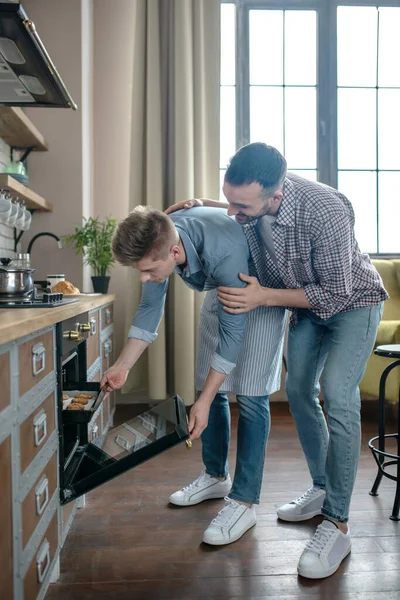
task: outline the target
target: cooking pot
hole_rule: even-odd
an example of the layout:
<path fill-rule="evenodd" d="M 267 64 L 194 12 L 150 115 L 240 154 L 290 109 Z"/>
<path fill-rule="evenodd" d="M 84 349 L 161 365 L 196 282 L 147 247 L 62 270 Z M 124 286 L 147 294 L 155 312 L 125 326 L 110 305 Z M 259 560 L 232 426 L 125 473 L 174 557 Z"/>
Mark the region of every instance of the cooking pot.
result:
<path fill-rule="evenodd" d="M 12 266 L 12 259 L 6 258 L 2 258 L 0 261 L 0 296 L 4 297 L 5 296 L 12 297 L 29 295 L 33 291 L 34 287 L 32 274 L 35 270 L 35 269 Z"/>

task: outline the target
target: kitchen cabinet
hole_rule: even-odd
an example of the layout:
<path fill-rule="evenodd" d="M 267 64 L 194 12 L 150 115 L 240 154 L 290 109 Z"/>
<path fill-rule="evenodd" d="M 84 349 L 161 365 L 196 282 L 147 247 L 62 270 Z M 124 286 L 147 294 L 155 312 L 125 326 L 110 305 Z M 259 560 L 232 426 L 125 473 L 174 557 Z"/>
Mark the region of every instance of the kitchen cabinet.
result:
<path fill-rule="evenodd" d="M 99 310 L 89 312 L 89 321 L 90 327 L 89 336 L 87 342 L 87 362 L 88 372 L 90 371 L 94 364 L 98 359 L 100 355 L 100 350 L 99 319 Z"/>
<path fill-rule="evenodd" d="M 62 379 L 62 374 L 58 372 L 56 332 L 57 322 L 84 313 L 81 320 L 92 320 L 91 334 L 88 339 L 88 352 L 93 382 L 101 380 L 102 364 L 100 357 L 100 334 L 101 312 L 105 305 L 112 307 L 112 295 L 58 308 L 36 310 L 32 309 L 10 310 L 4 309 L 0 311 L 0 429 L 0 478 L 2 490 L 0 497 L 0 554 L 1 558 L 0 581 L 0 600 L 42 600 L 53 573 L 58 572 L 59 555 L 78 506 L 84 506 L 84 497 L 63 506 L 60 501 L 59 409 L 61 401 L 58 382 Z M 113 416 L 108 403 L 101 403 L 88 427 L 89 436 L 94 439 L 108 430 Z M 111 321 L 103 328 L 109 338 L 114 333 Z"/>
<path fill-rule="evenodd" d="M 105 399 L 99 385 L 102 374 L 114 361 L 113 295 L 107 295 L 51 309 L 0 310 L 0 388 L 3 392 L 0 407 L 0 479 L 2 486 L 0 497 L 0 591 L 1 600 L 42 600 L 50 582 L 58 577 L 60 552 L 78 507 L 85 507 L 85 494 L 188 438 L 187 417 L 183 400 L 176 396 L 115 427 L 112 426 L 115 407 L 115 393 Z M 69 411 L 63 408 L 62 393 L 72 393 L 89 391 L 92 405 Z M 25 326 L 26 334 L 17 338 Z M 35 318 L 40 327 L 35 330 Z"/>
<path fill-rule="evenodd" d="M 0 506 L 0 524 L 1 528 L 0 543 L 0 555 L 2 558 L 2 563 L 0 571 L 0 590 L 2 590 L 1 596 L 3 600 L 13 600 L 13 581 L 14 577 L 13 568 L 13 540 L 12 517 L 12 498 L 11 475 L 11 434 L 6 439 L 0 442 L 0 479 L 1 483 Z"/>

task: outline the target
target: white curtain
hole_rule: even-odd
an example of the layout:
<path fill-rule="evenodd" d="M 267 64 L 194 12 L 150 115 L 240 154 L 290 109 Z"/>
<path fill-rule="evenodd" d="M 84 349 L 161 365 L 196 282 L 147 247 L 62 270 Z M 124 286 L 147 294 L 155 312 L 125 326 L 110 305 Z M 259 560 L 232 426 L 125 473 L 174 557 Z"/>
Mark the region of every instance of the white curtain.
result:
<path fill-rule="evenodd" d="M 220 0 L 136 0 L 136 13 L 134 33 L 134 45 L 131 138 L 130 208 L 140 204 L 150 205 L 161 210 L 180 200 L 204 196 L 217 198 L 219 194 L 219 108 Z M 146 389 L 151 400 L 162 400 L 171 392 L 180 394 L 188 405 L 194 401 L 194 386 L 195 339 L 202 294 L 191 291 L 176 276 L 172 275 L 165 318 L 160 326 L 158 338 L 149 348 L 146 354 L 132 370 L 123 392 Z M 129 296 L 126 324 L 127 329 L 140 299 L 140 285 L 136 274 L 129 272 Z"/>

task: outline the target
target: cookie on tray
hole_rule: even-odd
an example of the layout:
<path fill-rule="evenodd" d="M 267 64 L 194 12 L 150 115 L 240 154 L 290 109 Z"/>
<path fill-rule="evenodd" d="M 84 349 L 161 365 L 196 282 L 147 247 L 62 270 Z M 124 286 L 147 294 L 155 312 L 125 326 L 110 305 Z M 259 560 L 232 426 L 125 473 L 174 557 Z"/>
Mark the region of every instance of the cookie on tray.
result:
<path fill-rule="evenodd" d="M 93 395 L 86 393 L 80 393 L 75 396 L 77 399 L 78 397 L 81 398 L 87 399 L 89 400 L 93 398 Z"/>
<path fill-rule="evenodd" d="M 72 402 L 68 405 L 67 410 L 84 410 L 84 405 L 78 403 Z"/>
<path fill-rule="evenodd" d="M 72 401 L 80 404 L 85 405 L 89 402 L 89 400 L 85 398 L 80 396 L 76 396 Z"/>
<path fill-rule="evenodd" d="M 68 394 L 63 394 L 62 396 L 62 400 L 65 401 L 70 399 L 70 396 L 66 395 Z"/>

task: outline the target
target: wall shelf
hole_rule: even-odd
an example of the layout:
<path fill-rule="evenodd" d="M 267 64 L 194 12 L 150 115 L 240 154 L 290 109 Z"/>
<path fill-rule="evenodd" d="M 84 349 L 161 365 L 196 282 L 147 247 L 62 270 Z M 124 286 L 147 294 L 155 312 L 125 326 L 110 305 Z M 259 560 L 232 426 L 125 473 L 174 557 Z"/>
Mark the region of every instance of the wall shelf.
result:
<path fill-rule="evenodd" d="M 16 180 L 12 176 L 5 174 L 0 174 L 0 189 L 4 189 L 10 191 L 13 196 L 18 196 L 19 201 L 25 201 L 26 207 L 32 210 L 37 210 L 47 212 L 52 212 L 53 208 L 52 204 Z"/>
<path fill-rule="evenodd" d="M 0 136 L 10 147 L 19 148 L 33 148 L 34 151 L 48 151 L 48 146 L 46 140 L 40 132 L 20 107 L 10 107 L 0 106 Z"/>

